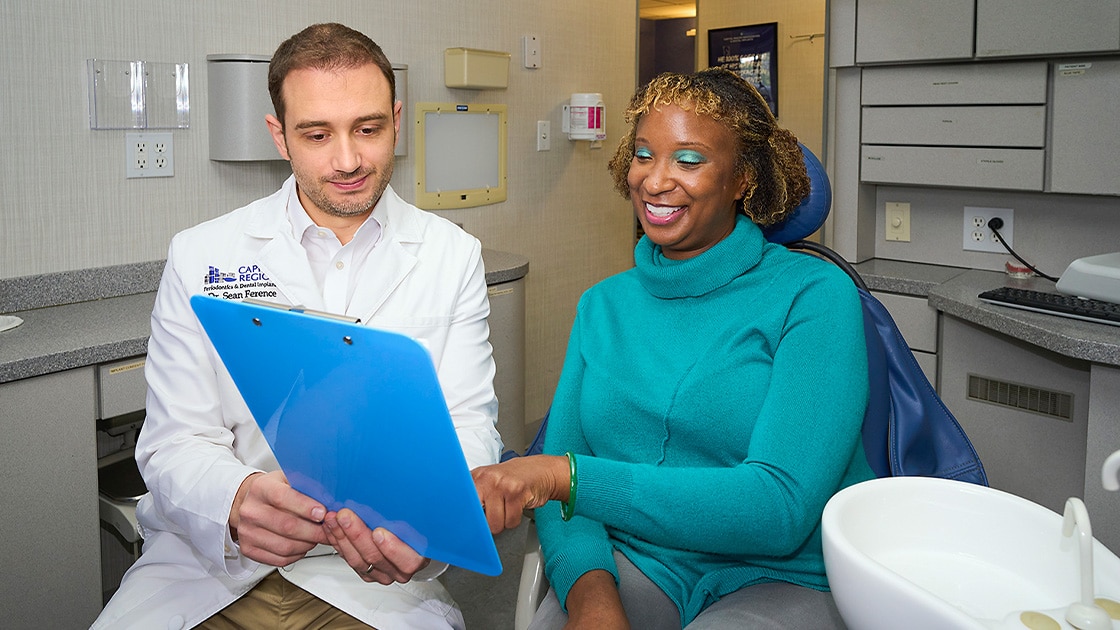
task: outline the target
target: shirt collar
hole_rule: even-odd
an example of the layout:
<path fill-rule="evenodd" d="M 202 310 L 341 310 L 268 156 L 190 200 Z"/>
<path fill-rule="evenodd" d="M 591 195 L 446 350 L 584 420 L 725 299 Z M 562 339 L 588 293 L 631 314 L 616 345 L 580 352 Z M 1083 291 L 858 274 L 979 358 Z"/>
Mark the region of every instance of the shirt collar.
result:
<path fill-rule="evenodd" d="M 305 243 L 304 239 L 313 231 L 330 229 L 323 228 L 314 223 L 302 205 L 298 195 L 298 185 L 293 185 L 290 190 L 286 204 L 286 211 L 292 231 L 292 236 L 297 242 Z M 355 233 L 354 241 L 366 238 L 363 233 L 373 235 L 373 245 L 378 244 L 388 222 L 388 216 L 386 196 L 384 192 L 371 213 Z M 371 219 L 374 225 L 370 225 Z"/>

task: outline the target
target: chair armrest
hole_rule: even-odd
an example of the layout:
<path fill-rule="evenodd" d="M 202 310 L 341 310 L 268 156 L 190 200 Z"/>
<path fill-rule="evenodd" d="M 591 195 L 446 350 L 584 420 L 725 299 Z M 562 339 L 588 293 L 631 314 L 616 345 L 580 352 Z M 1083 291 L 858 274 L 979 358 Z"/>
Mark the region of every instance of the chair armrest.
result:
<path fill-rule="evenodd" d="M 535 524 L 531 519 L 528 524 L 525 547 L 525 552 L 515 611 L 514 630 L 525 630 L 529 625 L 533 617 L 549 587 L 547 580 L 544 574 L 543 558 Z"/>

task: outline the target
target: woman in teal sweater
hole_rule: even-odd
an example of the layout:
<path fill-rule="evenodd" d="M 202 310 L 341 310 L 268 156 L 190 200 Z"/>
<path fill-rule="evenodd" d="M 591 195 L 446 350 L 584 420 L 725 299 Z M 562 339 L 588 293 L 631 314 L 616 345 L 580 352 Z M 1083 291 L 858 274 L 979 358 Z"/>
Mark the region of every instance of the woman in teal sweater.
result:
<path fill-rule="evenodd" d="M 803 199 L 809 184 L 795 137 L 777 125 L 764 101 L 748 83 L 726 71 L 710 70 L 691 75 L 662 75 L 636 93 L 626 114 L 633 126 L 610 163 L 618 189 L 631 199 L 645 233 L 635 250 L 635 268 L 598 283 L 581 297 L 549 421 L 544 454 L 477 470 L 475 476 L 493 530 L 517 525 L 521 509 L 559 500 L 562 508 L 538 509 L 536 515 L 551 591 L 531 627 L 611 628 L 844 627 L 827 592 L 819 527 L 825 502 L 840 488 L 872 478 L 859 437 L 868 389 L 861 307 L 853 283 L 833 264 L 766 242 L 759 226 L 777 223 Z"/>

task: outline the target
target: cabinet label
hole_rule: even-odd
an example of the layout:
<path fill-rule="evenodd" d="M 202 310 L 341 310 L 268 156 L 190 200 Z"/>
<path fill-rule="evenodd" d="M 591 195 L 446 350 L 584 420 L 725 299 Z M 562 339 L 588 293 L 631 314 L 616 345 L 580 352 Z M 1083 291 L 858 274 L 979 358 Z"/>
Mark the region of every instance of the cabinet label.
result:
<path fill-rule="evenodd" d="M 1091 68 L 1091 63 L 1086 62 L 1084 63 L 1078 63 L 1060 64 L 1056 66 L 1057 73 L 1061 76 L 1076 76 L 1085 74 L 1088 69 Z"/>
<path fill-rule="evenodd" d="M 141 360 L 127 364 L 113 367 L 109 369 L 109 374 L 112 375 L 145 367 L 146 359 L 141 359 Z"/>

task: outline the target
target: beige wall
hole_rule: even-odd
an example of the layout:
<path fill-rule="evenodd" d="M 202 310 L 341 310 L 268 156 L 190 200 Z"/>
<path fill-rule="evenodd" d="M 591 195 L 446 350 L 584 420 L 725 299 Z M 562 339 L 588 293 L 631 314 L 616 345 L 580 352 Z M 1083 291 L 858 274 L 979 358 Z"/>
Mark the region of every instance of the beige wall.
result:
<path fill-rule="evenodd" d="M 527 415 L 539 419 L 549 405 L 578 295 L 597 280 L 631 265 L 632 221 L 628 203 L 612 191 L 605 168 L 611 149 L 589 150 L 588 142 L 571 143 L 560 134 L 560 107 L 572 92 L 602 92 L 608 109 L 607 146 L 618 140 L 622 109 L 633 89 L 636 63 L 636 3 L 632 0 L 566 0 L 562 5 L 502 0 L 363 0 L 308 2 L 293 0 L 145 0 L 0 0 L 0 117 L 5 128 L 0 161 L 0 279 L 161 259 L 173 233 L 273 191 L 289 172 L 285 163 L 219 163 L 208 160 L 205 55 L 216 53 L 270 54 L 282 39 L 312 22 L 338 20 L 364 31 L 381 44 L 392 61 L 409 65 L 409 101 L 500 102 L 509 106 L 509 194 L 506 203 L 442 213 L 479 237 L 485 247 L 522 254 L 531 260 L 527 284 Z M 89 130 L 85 72 L 86 58 L 190 63 L 191 128 L 174 131 L 175 177 L 168 179 L 125 179 L 124 132 Z M 443 50 L 456 46 L 513 52 L 508 89 L 480 92 L 443 87 Z M 536 34 L 541 40 L 543 67 L 531 71 L 521 66 L 520 44 L 523 34 Z M 411 200 L 411 156 L 398 159 L 392 185 L 403 197 Z M 552 151 L 535 152 L 536 120 L 552 120 Z"/>
<path fill-rule="evenodd" d="M 819 156 L 822 149 L 822 142 L 825 51 L 825 37 L 791 39 L 791 36 L 822 34 L 825 29 L 825 0 L 765 0 L 758 2 L 745 2 L 741 0 L 697 0 L 698 9 L 697 48 L 698 69 L 708 67 L 708 30 L 774 22 L 778 22 L 778 106 L 781 125 L 793 131 L 802 142 Z"/>

